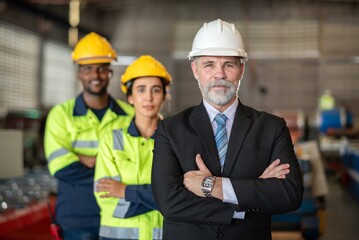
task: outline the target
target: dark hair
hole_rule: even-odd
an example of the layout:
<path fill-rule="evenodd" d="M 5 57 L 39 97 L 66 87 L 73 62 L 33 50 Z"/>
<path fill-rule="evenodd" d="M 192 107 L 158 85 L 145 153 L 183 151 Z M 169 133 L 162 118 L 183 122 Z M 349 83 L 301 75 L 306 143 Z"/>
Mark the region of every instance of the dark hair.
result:
<path fill-rule="evenodd" d="M 139 78 L 135 78 L 127 82 L 126 83 L 127 91 L 126 96 L 128 97 L 132 95 L 132 92 L 133 82 L 137 79 Z M 160 78 L 160 79 L 162 83 L 162 88 L 165 96 L 167 92 L 166 89 L 166 85 L 169 85 L 167 84 L 169 83 L 166 84 L 166 80 L 162 78 Z"/>

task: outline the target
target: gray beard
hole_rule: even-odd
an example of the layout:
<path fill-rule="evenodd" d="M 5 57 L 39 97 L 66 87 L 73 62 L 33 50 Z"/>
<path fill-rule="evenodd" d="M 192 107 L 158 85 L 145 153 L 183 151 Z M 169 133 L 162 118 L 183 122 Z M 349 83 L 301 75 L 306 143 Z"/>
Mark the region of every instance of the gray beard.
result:
<path fill-rule="evenodd" d="M 222 80 L 217 80 L 210 82 L 206 87 L 205 85 L 203 89 L 198 82 L 203 96 L 207 101 L 211 103 L 219 106 L 223 106 L 229 103 L 236 96 L 238 89 L 239 86 L 236 87 L 234 84 L 228 81 L 221 79 Z M 210 91 L 212 87 L 217 86 L 219 85 L 228 87 L 228 89 Z"/>

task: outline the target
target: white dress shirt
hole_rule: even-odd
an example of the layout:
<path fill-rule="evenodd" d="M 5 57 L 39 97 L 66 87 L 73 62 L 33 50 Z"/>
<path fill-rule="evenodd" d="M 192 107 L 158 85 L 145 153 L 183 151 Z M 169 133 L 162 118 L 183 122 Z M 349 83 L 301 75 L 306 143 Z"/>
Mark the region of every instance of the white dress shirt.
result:
<path fill-rule="evenodd" d="M 229 178 L 222 178 L 223 202 L 235 204 L 238 204 L 238 200 L 235 194 L 233 187 Z M 228 119 L 227 118 L 226 124 L 226 128 L 228 139 L 230 138 L 230 135 L 237 107 L 239 103 L 238 99 L 236 99 L 234 103 L 223 112 L 222 113 L 226 115 Z M 217 110 L 217 109 L 210 105 L 207 101 L 203 99 L 203 103 L 205 107 L 212 125 L 214 136 L 217 128 L 217 124 L 215 120 L 214 119 L 217 114 L 221 112 Z M 245 215 L 245 212 L 236 212 L 235 210 L 233 217 L 234 218 L 240 219 L 244 219 Z"/>

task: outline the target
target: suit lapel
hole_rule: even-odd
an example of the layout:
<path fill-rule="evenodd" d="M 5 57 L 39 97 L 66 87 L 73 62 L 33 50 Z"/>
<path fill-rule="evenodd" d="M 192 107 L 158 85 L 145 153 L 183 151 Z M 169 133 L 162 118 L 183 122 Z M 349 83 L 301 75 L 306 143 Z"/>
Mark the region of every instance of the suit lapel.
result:
<path fill-rule="evenodd" d="M 251 125 L 251 120 L 249 112 L 246 109 L 243 104 L 239 102 L 234 119 L 227 150 L 226 159 L 223 171 L 222 176 L 229 176 L 241 148 L 246 135 Z"/>
<path fill-rule="evenodd" d="M 209 119 L 208 114 L 202 102 L 201 104 L 194 109 L 191 118 L 191 122 L 193 125 L 195 130 L 199 137 L 204 148 L 208 154 L 208 159 L 205 158 L 204 161 L 206 165 L 211 171 L 212 174 L 216 176 L 221 176 L 221 169 L 215 141 L 213 133 L 212 126 Z"/>

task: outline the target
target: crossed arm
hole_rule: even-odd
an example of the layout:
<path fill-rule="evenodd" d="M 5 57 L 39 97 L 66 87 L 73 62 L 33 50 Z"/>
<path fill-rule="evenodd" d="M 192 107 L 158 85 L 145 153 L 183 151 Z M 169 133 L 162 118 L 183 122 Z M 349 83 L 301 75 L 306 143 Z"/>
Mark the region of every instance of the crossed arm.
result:
<path fill-rule="evenodd" d="M 94 168 L 95 166 L 96 160 L 96 156 L 92 156 L 80 155 L 79 153 L 78 157 L 80 162 L 81 163 L 88 168 Z"/>
<path fill-rule="evenodd" d="M 199 187 L 204 177 L 209 176 L 213 176 L 209 170 L 205 165 L 200 155 L 197 153 L 196 160 L 197 165 L 199 168 L 199 170 L 187 172 L 184 176 L 184 185 L 188 190 L 201 197 L 205 197 L 202 192 L 200 187 Z M 126 185 L 119 181 L 111 179 L 100 179 L 96 190 L 100 192 L 106 192 L 99 197 L 111 197 L 124 198 Z M 280 164 L 280 160 L 278 158 L 268 166 L 259 178 L 269 178 L 274 177 L 280 179 L 284 179 L 286 174 L 290 172 L 289 168 L 289 164 Z M 222 180 L 221 176 L 216 178 L 216 183 L 212 192 L 212 196 L 218 199 L 223 200 L 222 184 Z"/>
<path fill-rule="evenodd" d="M 212 174 L 206 166 L 201 157 L 198 153 L 195 160 L 199 170 L 188 171 L 188 172 L 184 174 L 184 178 L 183 183 L 186 188 L 190 191 L 196 195 L 200 197 L 205 197 L 201 189 L 201 183 L 204 177 L 208 176 L 212 176 Z M 267 167 L 259 178 L 264 178 L 262 179 L 271 178 L 285 179 L 287 174 L 290 172 L 289 167 L 290 169 L 290 164 L 280 164 L 280 159 L 276 159 Z M 213 189 L 211 195 L 215 198 L 223 200 L 222 177 L 216 177 L 216 181 Z"/>

